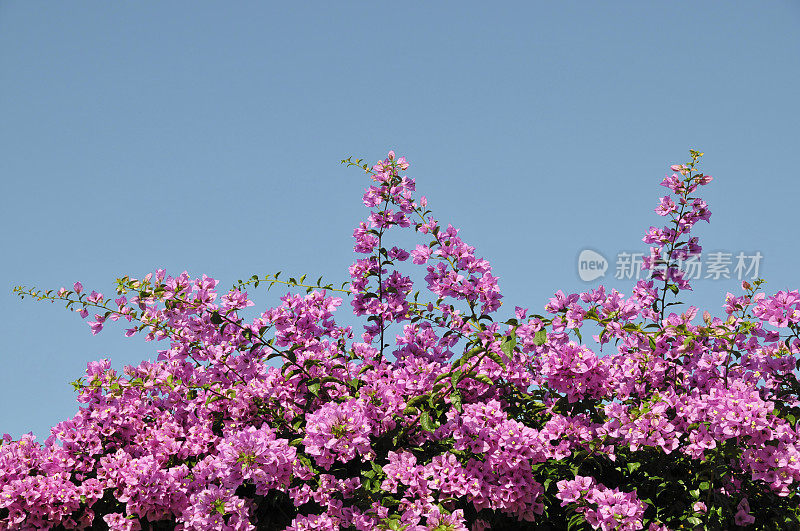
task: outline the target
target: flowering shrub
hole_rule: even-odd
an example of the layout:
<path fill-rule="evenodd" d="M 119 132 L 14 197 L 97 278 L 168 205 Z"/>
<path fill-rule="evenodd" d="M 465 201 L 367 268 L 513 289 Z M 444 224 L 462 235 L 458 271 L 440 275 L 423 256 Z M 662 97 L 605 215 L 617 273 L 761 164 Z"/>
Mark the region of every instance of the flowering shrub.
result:
<path fill-rule="evenodd" d="M 652 247 L 643 264 L 650 277 L 634 284 L 630 297 L 601 287 L 577 294 L 556 293 L 539 316 L 517 307 L 510 318 L 500 318 L 501 294 L 490 265 L 459 237 L 458 230 L 434 220 L 423 196 L 415 200 L 415 181 L 401 174 L 410 165 L 393 154 L 371 167 L 349 159 L 345 163 L 363 168 L 373 181 L 362 198 L 372 212 L 354 231 L 357 259 L 350 269 L 351 281 L 340 288 L 304 279 L 256 276 L 221 294 L 215 280 L 156 272 L 141 279 L 119 278 L 116 299 L 85 291 L 81 284 L 54 292 L 17 287 L 19 295 L 61 301 L 85 317 L 95 335 L 111 320 L 131 323 L 126 333 L 165 343 L 156 360 L 114 371 L 107 360 L 88 363 L 86 376 L 74 382 L 81 406 L 75 417 L 57 424 L 42 445 L 29 434 L 14 442 L 7 434 L 0 446 L 0 529 L 64 528 L 163 529 L 370 530 L 602 529 L 612 530 L 746 527 L 796 529 L 800 524 L 797 354 L 800 350 L 800 293 L 763 294 L 760 280 L 725 298 L 723 320 L 691 308 L 676 314 L 666 296 L 691 288 L 677 264 L 702 250 L 691 228 L 711 215 L 705 202 L 694 194 L 712 179 L 696 169 L 701 152 L 691 151 L 691 162 L 673 166 L 662 184 L 671 191 L 655 208 L 667 225 L 650 228 L 643 240 Z M 243 312 L 252 305 L 245 290 L 267 284 L 306 290 L 283 297 L 280 305 L 248 320 Z M 363 331 L 338 325 L 333 316 L 345 298 L 365 324 Z M 414 230 L 423 240 L 412 250 L 388 244 L 391 230 Z M 405 268 L 421 267 L 426 286 L 419 292 Z M 586 326 L 594 327 L 597 351 L 581 337 Z"/>

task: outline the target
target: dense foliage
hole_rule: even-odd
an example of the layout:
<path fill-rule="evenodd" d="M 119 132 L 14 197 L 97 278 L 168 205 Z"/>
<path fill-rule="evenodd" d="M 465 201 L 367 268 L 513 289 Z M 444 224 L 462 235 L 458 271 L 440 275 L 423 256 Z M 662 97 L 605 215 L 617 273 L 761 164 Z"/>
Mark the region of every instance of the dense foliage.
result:
<path fill-rule="evenodd" d="M 17 287 L 19 295 L 61 301 L 86 318 L 95 334 L 110 320 L 132 323 L 125 335 L 143 334 L 166 345 L 157 358 L 116 373 L 107 360 L 88 363 L 86 376 L 74 382 L 81 406 L 76 416 L 55 426 L 44 445 L 29 435 L 0 445 L 0 528 L 223 529 L 377 529 L 410 530 L 559 529 L 798 528 L 799 453 L 797 355 L 800 350 L 800 294 L 796 291 L 764 295 L 760 279 L 725 297 L 723 319 L 690 308 L 678 314 L 667 298 L 691 288 L 678 263 L 700 253 L 698 238 L 688 236 L 696 223 L 711 217 L 706 203 L 695 194 L 712 180 L 696 168 L 701 153 L 691 151 L 691 162 L 674 166 L 661 184 L 670 190 L 656 209 L 667 225 L 650 228 L 643 240 L 652 247 L 644 262 L 649 278 L 637 281 L 629 296 L 599 287 L 580 294 L 556 293 L 539 316 L 517 307 L 512 316 L 498 317 L 502 298 L 490 265 L 459 237 L 457 229 L 434 220 L 423 196 L 415 200 L 415 181 L 402 175 L 409 163 L 393 154 L 371 167 L 350 159 L 342 162 L 363 168 L 373 181 L 362 197 L 371 214 L 354 231 L 357 259 L 350 269 L 351 281 L 340 288 L 299 278 L 255 277 L 220 295 L 216 280 L 155 272 L 140 279 L 118 278 L 117 299 L 81 287 L 51 291 Z M 245 289 L 262 285 L 291 287 L 280 305 L 247 320 L 242 313 L 252 304 Z M 365 324 L 363 331 L 338 325 L 333 316 L 345 298 Z M 411 250 L 390 245 L 388 236 L 400 229 L 415 231 L 423 242 Z M 416 292 L 409 269 L 419 267 L 426 287 Z M 595 327 L 594 346 L 585 344 L 580 331 Z"/>

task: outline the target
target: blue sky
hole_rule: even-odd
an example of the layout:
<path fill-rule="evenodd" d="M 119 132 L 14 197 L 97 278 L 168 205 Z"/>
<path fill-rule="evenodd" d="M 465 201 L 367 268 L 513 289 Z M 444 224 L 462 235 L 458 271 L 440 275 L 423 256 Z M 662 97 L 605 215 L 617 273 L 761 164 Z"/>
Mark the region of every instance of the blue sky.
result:
<path fill-rule="evenodd" d="M 663 221 L 652 212 L 665 189 L 658 185 L 670 164 L 686 161 L 689 147 L 705 151 L 703 168 L 716 178 L 705 192 L 713 222 L 696 227 L 705 251 L 760 253 L 768 291 L 799 287 L 797 230 L 800 56 L 800 4 L 793 1 L 731 2 L 308 2 L 302 8 L 291 2 L 53 2 L 0 0 L 0 161 L 2 238 L 0 328 L 0 431 L 16 437 L 30 430 L 43 438 L 51 425 L 75 413 L 77 406 L 69 382 L 81 376 L 88 361 L 108 357 L 117 368 L 154 356 L 159 345 L 122 337 L 122 327 L 111 326 L 94 338 L 79 317 L 58 305 L 20 301 L 11 291 L 17 285 L 57 288 L 81 280 L 86 287 L 111 294 L 118 275 L 140 276 L 163 266 L 171 273 L 209 274 L 229 288 L 237 279 L 279 270 L 344 282 L 352 259 L 352 228 L 367 214 L 359 198 L 368 183 L 363 174 L 338 162 L 351 154 L 375 161 L 392 148 L 412 161 L 409 172 L 441 221 L 462 228 L 461 235 L 495 266 L 509 313 L 517 304 L 539 312 L 555 290 L 580 291 L 601 283 L 627 291 L 632 282 L 613 279 L 616 253 L 646 250 L 640 239 L 648 227 Z M 718 313 L 726 292 L 737 290 L 738 280 L 700 280 L 686 301 Z M 607 277 L 587 284 L 577 276 L 577 254 L 590 247 L 611 261 Z M 256 296 L 261 306 L 276 302 L 274 294 Z"/>

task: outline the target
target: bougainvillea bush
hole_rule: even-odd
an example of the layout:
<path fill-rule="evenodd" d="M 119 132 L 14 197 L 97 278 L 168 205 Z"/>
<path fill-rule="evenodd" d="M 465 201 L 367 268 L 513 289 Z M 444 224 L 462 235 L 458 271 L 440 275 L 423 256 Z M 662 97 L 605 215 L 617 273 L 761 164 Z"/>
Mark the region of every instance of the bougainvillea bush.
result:
<path fill-rule="evenodd" d="M 697 191 L 712 180 L 698 170 L 699 152 L 691 151 L 691 161 L 673 166 L 661 184 L 670 190 L 655 210 L 667 223 L 646 231 L 648 277 L 635 283 L 629 295 L 601 287 L 577 294 L 556 293 L 539 316 L 519 307 L 504 314 L 497 280 L 488 262 L 458 236 L 458 230 L 433 218 L 425 197 L 415 197 L 415 181 L 404 174 L 409 164 L 394 153 L 371 167 L 351 158 L 342 162 L 364 169 L 373 182 L 362 197 L 370 216 L 354 230 L 356 258 L 342 287 L 278 275 L 256 276 L 220 293 L 215 280 L 156 272 L 139 279 L 120 277 L 115 299 L 76 285 L 55 292 L 19 287 L 20 296 L 61 301 L 87 319 L 94 334 L 113 320 L 127 325 L 126 335 L 142 334 L 162 346 L 156 359 L 116 372 L 107 360 L 89 362 L 85 376 L 74 382 L 81 406 L 76 416 L 55 426 L 42 444 L 29 434 L 15 441 L 6 435 L 0 450 L 0 526 L 4 528 L 358 530 L 651 529 L 799 529 L 800 446 L 797 365 L 800 342 L 800 295 L 798 291 L 764 294 L 759 280 L 724 298 L 724 319 L 676 305 L 681 291 L 691 289 L 678 265 L 702 250 L 691 228 L 711 215 Z M 248 289 L 278 285 L 290 291 L 277 306 L 247 319 Z M 334 315 L 349 305 L 364 327 L 338 326 Z M 416 232 L 420 244 L 400 249 L 392 237 L 402 230 Z"/>

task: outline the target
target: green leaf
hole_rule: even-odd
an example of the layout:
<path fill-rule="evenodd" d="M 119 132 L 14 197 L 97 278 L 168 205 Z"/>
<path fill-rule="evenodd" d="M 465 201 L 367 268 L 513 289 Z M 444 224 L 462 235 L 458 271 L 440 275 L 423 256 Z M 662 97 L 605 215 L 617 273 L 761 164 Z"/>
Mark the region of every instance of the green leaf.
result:
<path fill-rule="evenodd" d="M 439 382 L 432 387 L 432 392 L 434 393 L 440 390 L 445 387 L 446 387 L 447 384 L 443 382 Z M 429 397 L 429 403 L 431 403 L 432 405 L 431 399 L 432 401 L 432 397 L 433 396 Z"/>
<path fill-rule="evenodd" d="M 537 331 L 534 337 L 534 345 L 539 346 L 543 345 L 546 341 L 546 331 L 543 329 Z"/>
<path fill-rule="evenodd" d="M 462 396 L 460 391 L 456 390 L 450 396 L 451 401 L 457 412 L 461 413 L 462 409 Z"/>
<path fill-rule="evenodd" d="M 486 384 L 489 385 L 493 385 L 494 383 L 488 375 L 484 374 L 479 374 L 469 373 L 469 377 Z"/>
<path fill-rule="evenodd" d="M 445 374 L 441 374 L 434 380 L 434 384 L 435 384 L 447 378 L 452 377 L 452 373 L 443 373 Z"/>
<path fill-rule="evenodd" d="M 509 359 L 512 357 L 516 344 L 516 340 L 512 338 L 508 338 L 501 344 L 501 349 L 506 355 Z"/>
<path fill-rule="evenodd" d="M 407 406 L 403 411 L 403 415 L 406 416 L 411 416 L 413 415 L 419 411 L 416 407 L 412 406 Z"/>
<path fill-rule="evenodd" d="M 568 524 L 567 529 L 568 531 L 580 525 L 586 521 L 584 518 L 582 513 L 577 513 L 568 519 Z"/>
<path fill-rule="evenodd" d="M 427 394 L 426 394 L 414 397 L 407 401 L 407 405 L 408 407 L 412 406 L 416 406 L 416 405 L 427 401 L 429 397 L 429 395 Z"/>
<path fill-rule="evenodd" d="M 433 422 L 428 411 L 423 409 L 420 416 L 420 426 L 425 430 L 431 432 L 435 431 L 436 427 Z"/>
<path fill-rule="evenodd" d="M 494 361 L 499 365 L 504 368 L 505 368 L 505 364 L 501 358 L 498 354 L 492 351 L 488 350 L 486 353 L 487 356 Z"/>
<path fill-rule="evenodd" d="M 668 284 L 667 287 L 670 291 L 672 291 L 676 296 L 679 292 L 679 288 L 676 285 L 672 284 Z"/>
<path fill-rule="evenodd" d="M 208 397 L 206 401 L 206 405 L 217 401 L 221 399 L 223 397 L 219 395 L 212 395 Z"/>
<path fill-rule="evenodd" d="M 462 359 L 466 360 L 484 351 L 485 350 L 481 345 L 470 350 L 462 356 L 461 360 Z"/>

